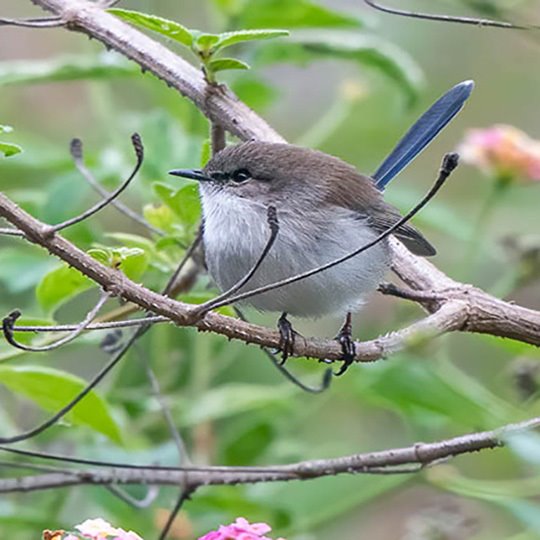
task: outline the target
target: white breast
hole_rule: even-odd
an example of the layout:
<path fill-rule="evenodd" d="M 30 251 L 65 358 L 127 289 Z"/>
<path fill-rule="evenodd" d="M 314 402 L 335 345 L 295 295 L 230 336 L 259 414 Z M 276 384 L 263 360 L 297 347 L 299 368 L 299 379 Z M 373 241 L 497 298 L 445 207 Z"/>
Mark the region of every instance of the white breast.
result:
<path fill-rule="evenodd" d="M 273 247 L 263 263 L 251 280 L 242 290 L 250 290 L 306 271 L 338 258 L 362 246 L 376 237 L 364 220 L 351 211 L 338 207 L 317 216 L 284 212 L 278 208 L 279 233 Z M 357 310 L 363 302 L 365 296 L 379 285 L 390 264 L 390 256 L 387 242 L 382 242 L 350 260 L 303 280 L 251 298 L 245 301 L 260 310 L 282 312 L 305 317 L 312 317 Z M 226 290 L 238 282 L 253 266 L 261 254 L 270 235 L 265 207 L 247 199 L 242 199 L 223 191 L 218 194 L 203 194 L 204 234 L 205 252 L 209 271 L 221 290 Z"/>

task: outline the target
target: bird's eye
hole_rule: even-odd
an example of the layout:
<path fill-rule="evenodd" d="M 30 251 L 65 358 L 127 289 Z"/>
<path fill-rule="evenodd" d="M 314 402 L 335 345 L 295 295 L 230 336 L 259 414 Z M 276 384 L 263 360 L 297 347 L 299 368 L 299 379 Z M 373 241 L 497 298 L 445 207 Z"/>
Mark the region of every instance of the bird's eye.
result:
<path fill-rule="evenodd" d="M 240 168 L 242 169 L 235 170 L 230 176 L 231 180 L 236 183 L 242 183 L 248 180 L 252 177 L 251 173 L 246 169 L 244 168 Z"/>

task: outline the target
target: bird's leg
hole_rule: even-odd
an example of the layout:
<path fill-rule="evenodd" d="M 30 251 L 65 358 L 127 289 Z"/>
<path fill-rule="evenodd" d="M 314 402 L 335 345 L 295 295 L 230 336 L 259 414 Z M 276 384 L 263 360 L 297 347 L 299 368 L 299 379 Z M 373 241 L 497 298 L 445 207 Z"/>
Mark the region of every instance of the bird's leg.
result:
<path fill-rule="evenodd" d="M 354 361 L 356 353 L 356 349 L 354 341 L 352 338 L 352 317 L 351 312 L 348 312 L 343 325 L 335 339 L 339 342 L 342 348 L 342 356 L 343 364 L 335 376 L 339 376 L 346 372 L 349 367 Z"/>
<path fill-rule="evenodd" d="M 294 353 L 294 346 L 296 334 L 290 322 L 287 318 L 287 313 L 284 311 L 278 320 L 278 328 L 280 335 L 279 350 L 281 350 L 282 356 L 281 360 L 280 365 L 284 365 L 290 354 Z"/>

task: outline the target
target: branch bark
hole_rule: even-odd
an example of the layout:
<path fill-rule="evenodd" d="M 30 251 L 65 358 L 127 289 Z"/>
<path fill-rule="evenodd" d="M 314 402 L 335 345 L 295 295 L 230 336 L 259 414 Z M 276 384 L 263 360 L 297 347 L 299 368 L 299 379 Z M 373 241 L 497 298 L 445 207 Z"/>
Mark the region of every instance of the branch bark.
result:
<path fill-rule="evenodd" d="M 504 445 L 504 439 L 514 434 L 540 426 L 540 418 L 535 418 L 521 423 L 508 425 L 496 430 L 469 434 L 433 443 L 417 443 L 407 447 L 368 453 L 357 454 L 331 459 L 310 460 L 291 464 L 262 467 L 152 467 L 124 465 L 98 469 L 77 469 L 0 480 L 0 493 L 23 492 L 57 488 L 78 485 L 103 485 L 138 484 L 168 486 L 188 486 L 192 491 L 201 486 L 249 484 L 263 482 L 276 482 L 311 479 L 342 474 L 393 474 L 415 472 L 436 463 L 461 455 L 486 449 L 493 449 Z"/>
<path fill-rule="evenodd" d="M 167 317 L 172 322 L 180 326 L 194 326 L 203 331 L 209 331 L 242 341 L 272 348 L 279 347 L 280 337 L 278 332 L 259 326 L 211 312 L 206 314 L 203 319 L 198 319 L 198 306 L 183 303 L 154 292 L 128 279 L 120 270 L 106 267 L 76 247 L 57 233 L 50 235 L 50 228 L 24 211 L 0 192 L 0 215 L 24 233 L 28 240 L 45 248 L 51 253 L 93 280 L 112 295 L 119 296 L 137 305 L 142 309 Z M 357 343 L 357 361 L 370 362 L 389 355 L 415 341 L 457 329 L 465 324 L 464 314 L 466 308 L 459 302 L 447 303 L 443 309 L 399 332 L 395 332 L 371 341 Z M 305 339 L 298 337 L 293 351 L 296 356 L 306 356 L 321 359 L 340 360 L 342 355 L 341 347 L 336 341 L 313 338 Z"/>

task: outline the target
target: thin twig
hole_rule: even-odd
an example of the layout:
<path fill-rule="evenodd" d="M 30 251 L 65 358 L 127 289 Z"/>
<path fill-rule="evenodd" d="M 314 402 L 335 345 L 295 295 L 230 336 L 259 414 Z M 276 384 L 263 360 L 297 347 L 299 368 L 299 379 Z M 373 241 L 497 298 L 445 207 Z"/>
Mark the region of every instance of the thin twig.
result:
<path fill-rule="evenodd" d="M 202 227 L 200 227 L 193 241 L 184 254 L 182 259 L 169 279 L 163 291 L 164 296 L 174 297 L 181 291 L 178 289 L 183 288 L 183 284 L 179 282 L 179 277 L 184 268 L 201 244 L 202 238 Z"/>
<path fill-rule="evenodd" d="M 108 329 L 129 328 L 151 323 L 152 324 L 167 322 L 171 323 L 169 318 L 162 316 L 154 316 L 152 317 L 146 317 L 139 319 L 134 319 L 122 321 L 117 321 L 103 322 L 88 324 L 82 331 L 104 330 Z M 72 324 L 66 324 L 64 325 L 52 325 L 48 326 L 44 325 L 16 325 L 12 327 L 13 332 L 71 332 L 77 329 L 80 325 Z"/>
<path fill-rule="evenodd" d="M 31 28 L 51 28 L 60 27 L 66 25 L 66 22 L 60 18 L 56 17 L 45 17 L 43 18 L 15 19 L 5 18 L 0 18 L 0 26 L 13 26 Z"/>
<path fill-rule="evenodd" d="M 98 202 L 94 206 L 77 216 L 61 223 L 50 227 L 47 233 L 54 233 L 71 226 L 84 220 L 95 214 L 107 206 L 123 192 L 134 178 L 139 170 L 142 164 L 144 156 L 144 149 L 139 135 L 136 132 L 131 138 L 137 161 L 134 169 L 128 178 L 115 190 L 109 194 L 109 196 Z"/>
<path fill-rule="evenodd" d="M 192 494 L 196 491 L 196 487 L 192 487 L 184 486 L 181 490 L 174 507 L 171 511 L 165 524 L 159 535 L 158 540 L 165 540 L 174 522 L 184 503 L 191 498 Z"/>
<path fill-rule="evenodd" d="M 8 228 L 0 228 L 0 235 L 8 236 L 12 236 L 23 237 L 24 233 L 16 229 Z"/>
<path fill-rule="evenodd" d="M 525 25 L 517 25 L 512 23 L 479 18 L 442 15 L 415 12 L 407 10 L 398 9 L 385 6 L 374 0 L 364 0 L 365 3 L 372 8 L 385 13 L 411 18 L 451 23 L 456 23 L 481 27 L 489 27 L 524 30 L 537 29 L 539 26 Z"/>
<path fill-rule="evenodd" d="M 190 465 L 191 461 L 184 441 L 180 433 L 175 424 L 171 411 L 162 394 L 159 382 L 147 359 L 145 357 L 143 361 L 147 375 L 151 385 L 153 394 L 158 403 L 172 438 L 176 446 L 179 456 L 180 464 Z"/>
<path fill-rule="evenodd" d="M 159 493 L 159 488 L 156 486 L 151 486 L 147 487 L 147 491 L 144 497 L 137 499 L 115 484 L 112 484 L 104 487 L 118 498 L 127 504 L 138 509 L 148 508 L 156 499 Z"/>
<path fill-rule="evenodd" d="M 102 291 L 99 300 L 87 314 L 83 321 L 80 322 L 70 334 L 50 344 L 43 346 L 33 346 L 27 345 L 17 342 L 13 334 L 15 321 L 21 316 L 20 311 L 15 311 L 3 319 L 2 324 L 3 333 L 6 340 L 13 346 L 24 351 L 31 352 L 48 352 L 58 348 L 74 340 L 87 329 L 92 320 L 93 320 L 110 297 L 108 293 Z"/>
<path fill-rule="evenodd" d="M 142 216 L 118 200 L 111 196 L 112 194 L 102 187 L 100 183 L 95 178 L 84 162 L 83 155 L 83 145 L 81 139 L 73 139 L 70 144 L 70 153 L 77 169 L 90 186 L 103 198 L 110 200 L 110 204 L 116 208 L 120 212 L 143 227 L 160 236 L 166 234 L 162 230 L 152 225 Z"/>

